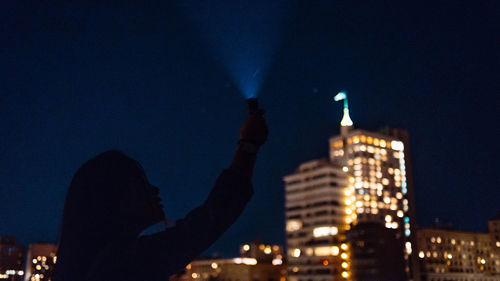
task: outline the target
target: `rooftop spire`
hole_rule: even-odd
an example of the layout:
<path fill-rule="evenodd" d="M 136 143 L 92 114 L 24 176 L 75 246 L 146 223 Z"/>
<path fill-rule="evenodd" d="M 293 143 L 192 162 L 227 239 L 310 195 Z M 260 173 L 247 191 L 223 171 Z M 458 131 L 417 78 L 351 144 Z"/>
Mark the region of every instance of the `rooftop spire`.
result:
<path fill-rule="evenodd" d="M 339 101 L 344 100 L 344 104 L 343 113 L 344 111 L 343 117 L 341 121 L 341 125 L 342 127 L 351 126 L 353 125 L 353 123 L 349 115 L 349 111 L 348 104 L 347 96 L 346 92 L 342 92 L 339 92 L 334 98 L 335 101 Z"/>

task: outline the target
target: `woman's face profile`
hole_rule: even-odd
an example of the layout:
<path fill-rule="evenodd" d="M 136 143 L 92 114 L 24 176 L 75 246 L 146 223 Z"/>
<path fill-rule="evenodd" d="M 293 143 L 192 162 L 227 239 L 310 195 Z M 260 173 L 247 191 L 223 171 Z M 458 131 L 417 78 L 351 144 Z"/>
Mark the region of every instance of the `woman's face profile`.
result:
<path fill-rule="evenodd" d="M 145 228 L 161 221 L 165 219 L 163 208 L 159 194 L 159 189 L 155 186 L 149 183 L 144 173 L 141 168 L 141 173 L 142 175 L 140 181 L 131 186 L 129 195 L 123 197 L 125 200 L 120 204 L 124 214 L 135 218 L 139 223 L 141 228 Z"/>

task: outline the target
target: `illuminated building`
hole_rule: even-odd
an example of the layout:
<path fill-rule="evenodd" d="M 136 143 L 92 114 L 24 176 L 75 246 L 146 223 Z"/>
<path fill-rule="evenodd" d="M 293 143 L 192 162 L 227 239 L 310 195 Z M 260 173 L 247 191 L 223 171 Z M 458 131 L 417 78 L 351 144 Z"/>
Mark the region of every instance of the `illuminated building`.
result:
<path fill-rule="evenodd" d="M 25 277 L 24 281 L 49 281 L 51 280 L 54 266 L 57 261 L 56 252 L 57 254 L 57 245 L 53 244 L 45 243 L 34 243 L 29 245 L 26 262 L 25 273 Z"/>
<path fill-rule="evenodd" d="M 478 233 L 457 231 L 445 229 L 427 228 L 417 230 L 418 260 L 418 265 L 420 269 L 421 281 L 463 280 L 472 281 L 500 281 L 500 216 L 496 215 L 489 223 L 489 233 Z"/>
<path fill-rule="evenodd" d="M 23 261 L 24 254 L 24 250 L 22 246 L 18 244 L 15 238 L 10 236 L 4 236 L 0 238 L 0 280 L 16 281 L 20 281 L 24 278 Z"/>
<path fill-rule="evenodd" d="M 194 280 L 198 281 L 221 280 L 258 281 L 286 281 L 286 266 L 283 262 L 282 249 L 279 245 L 270 245 L 255 243 L 242 245 L 240 249 L 241 255 L 240 257 L 229 259 L 217 259 L 195 260 L 190 263 L 186 268 L 186 272 L 179 280 Z"/>
<path fill-rule="evenodd" d="M 284 177 L 285 186 L 286 224 L 286 229 L 288 268 L 288 280 L 292 281 L 307 280 L 317 281 L 322 280 L 347 280 L 349 263 L 347 250 L 347 245 L 343 244 L 344 234 L 348 227 L 345 221 L 346 217 L 344 200 L 349 197 L 345 194 L 346 188 L 346 174 L 342 171 L 342 167 L 333 164 L 326 160 L 313 160 L 300 165 L 294 173 Z"/>
<path fill-rule="evenodd" d="M 391 228 L 386 228 L 383 224 L 368 222 L 366 223 L 359 223 L 354 226 L 347 233 L 347 241 L 350 246 L 351 262 L 350 272 L 353 280 L 360 281 L 370 281 L 374 280 L 381 281 L 407 280 L 404 255 L 401 250 L 404 246 L 404 240 L 402 234 L 396 230 Z"/>
<path fill-rule="evenodd" d="M 287 251 L 289 279 L 293 281 L 314 280 L 351 280 L 349 245 L 347 243 L 345 253 L 339 247 L 345 239 L 346 231 L 360 223 L 377 223 L 394 232 L 398 237 L 402 237 L 404 243 L 399 243 L 404 262 L 402 266 L 409 280 L 415 274 L 414 270 L 416 259 L 410 254 L 414 238 L 414 213 L 412 175 L 408 133 L 404 130 L 388 128 L 378 132 L 354 129 L 348 106 L 346 93 L 341 92 L 333 99 L 344 102 L 343 117 L 340 123 L 340 134 L 329 139 L 329 161 L 320 160 L 307 162 L 301 165 L 294 174 L 285 176 Z M 400 268 L 394 268 L 394 272 L 400 272 Z"/>
<path fill-rule="evenodd" d="M 363 222 L 373 222 L 382 224 L 387 228 L 396 230 L 405 238 L 405 245 L 409 246 L 401 249 L 405 254 L 406 265 L 405 267 L 409 280 L 414 273 L 410 270 L 415 267 L 416 258 L 411 256 L 411 246 L 414 241 L 414 226 L 415 216 L 411 164 L 408 133 L 404 130 L 387 128 L 377 132 L 358 129 L 354 129 L 352 121 L 348 122 L 341 121 L 341 134 L 330 138 L 330 158 L 331 162 L 342 167 L 348 177 L 347 192 L 350 196 L 346 201 L 345 213 L 349 215 L 346 219 L 346 223 L 354 225 Z M 351 120 L 347 109 L 346 94 L 336 100 L 344 100 L 344 116 L 341 120 Z"/>

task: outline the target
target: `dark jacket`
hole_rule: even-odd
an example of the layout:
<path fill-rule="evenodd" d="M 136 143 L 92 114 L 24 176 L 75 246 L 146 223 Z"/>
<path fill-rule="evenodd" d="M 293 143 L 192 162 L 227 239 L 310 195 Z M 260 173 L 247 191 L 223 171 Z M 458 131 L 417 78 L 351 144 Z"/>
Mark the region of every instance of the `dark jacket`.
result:
<path fill-rule="evenodd" d="M 108 235 L 104 236 L 105 241 L 93 246 L 89 243 L 85 246 L 78 245 L 62 247 L 66 249 L 65 254 L 59 256 L 54 281 L 111 281 L 115 280 L 125 281 L 129 280 L 160 281 L 167 281 L 169 276 L 183 269 L 188 263 L 208 249 L 236 220 L 240 215 L 253 194 L 253 189 L 250 178 L 245 177 L 231 170 L 227 169 L 222 172 L 205 202 L 200 206 L 189 213 L 184 219 L 177 221 L 175 226 L 153 235 L 139 236 L 135 233 L 133 238 L 129 235 L 121 235 L 119 231 L 113 236 Z M 72 252 L 71 248 L 82 253 L 80 261 L 78 259 L 78 253 Z M 64 256 L 68 256 L 68 262 L 64 263 Z M 81 245 L 85 245 L 84 240 Z"/>

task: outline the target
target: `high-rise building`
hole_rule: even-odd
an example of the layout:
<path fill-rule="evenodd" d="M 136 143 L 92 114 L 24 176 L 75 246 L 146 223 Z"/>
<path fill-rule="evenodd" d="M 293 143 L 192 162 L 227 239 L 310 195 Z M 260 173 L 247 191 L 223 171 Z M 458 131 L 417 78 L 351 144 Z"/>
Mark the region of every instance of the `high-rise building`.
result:
<path fill-rule="evenodd" d="M 34 243 L 29 245 L 26 262 L 25 272 L 25 276 L 24 281 L 50 281 L 52 277 L 54 266 L 57 261 L 57 245 L 48 243 Z"/>
<path fill-rule="evenodd" d="M 206 259 L 194 260 L 186 267 L 186 271 L 183 275 L 174 277 L 178 280 L 213 281 L 220 280 L 261 281 L 285 281 L 286 277 L 286 266 L 283 262 L 282 251 L 282 247 L 275 245 L 268 245 L 260 243 L 243 244 L 240 249 L 241 256 L 236 258 L 224 259 Z"/>
<path fill-rule="evenodd" d="M 500 216 L 496 216 L 489 221 L 489 233 L 480 233 L 457 231 L 449 229 L 427 228 L 422 228 L 417 231 L 418 249 L 418 264 L 421 275 L 421 281 L 459 280 L 476 281 L 500 281 Z"/>
<path fill-rule="evenodd" d="M 345 243 L 345 235 L 348 230 L 359 223 L 377 223 L 395 232 L 403 241 L 400 248 L 404 261 L 403 269 L 406 273 L 406 279 L 412 279 L 415 260 L 411 254 L 414 235 L 414 212 L 412 174 L 409 155 L 409 140 L 407 131 L 396 129 L 386 129 L 376 132 L 353 128 L 353 123 L 350 117 L 346 94 L 342 92 L 335 97 L 336 101 L 344 101 L 343 117 L 340 123 L 340 134 L 329 139 L 329 161 L 321 160 L 307 162 L 299 166 L 296 172 L 284 177 L 286 202 L 286 227 L 290 280 L 347 280 L 351 278 L 349 245 Z M 400 268 L 394 268 L 394 272 L 400 272 Z"/>
<path fill-rule="evenodd" d="M 288 266 L 288 280 L 293 281 L 306 280 L 321 281 L 345 280 L 348 276 L 348 260 L 347 245 L 341 242 L 345 239 L 345 232 L 349 226 L 346 224 L 345 205 L 345 188 L 347 184 L 346 175 L 340 166 L 333 164 L 326 160 L 313 160 L 300 165 L 294 173 L 284 177 L 285 186 L 286 230 Z"/>
<path fill-rule="evenodd" d="M 23 267 L 24 249 L 21 245 L 19 245 L 16 240 L 15 237 L 9 236 L 2 236 L 0 239 L 0 280 L 13 281 L 22 281 L 24 273 Z"/>
<path fill-rule="evenodd" d="M 346 208 L 344 212 L 348 215 L 346 222 L 353 225 L 363 222 L 374 222 L 383 224 L 386 228 L 398 230 L 405 239 L 404 247 L 400 250 L 405 251 L 406 269 L 409 280 L 414 275 L 413 268 L 412 248 L 415 216 L 411 166 L 410 159 L 408 134 L 405 130 L 397 129 L 385 129 L 378 132 L 374 132 L 353 128 L 353 123 L 350 119 L 346 95 L 339 97 L 344 100 L 344 116 L 341 122 L 341 134 L 330 138 L 330 158 L 331 162 L 341 166 L 348 176 L 348 183 L 346 193 L 348 197 L 345 201 Z"/>

